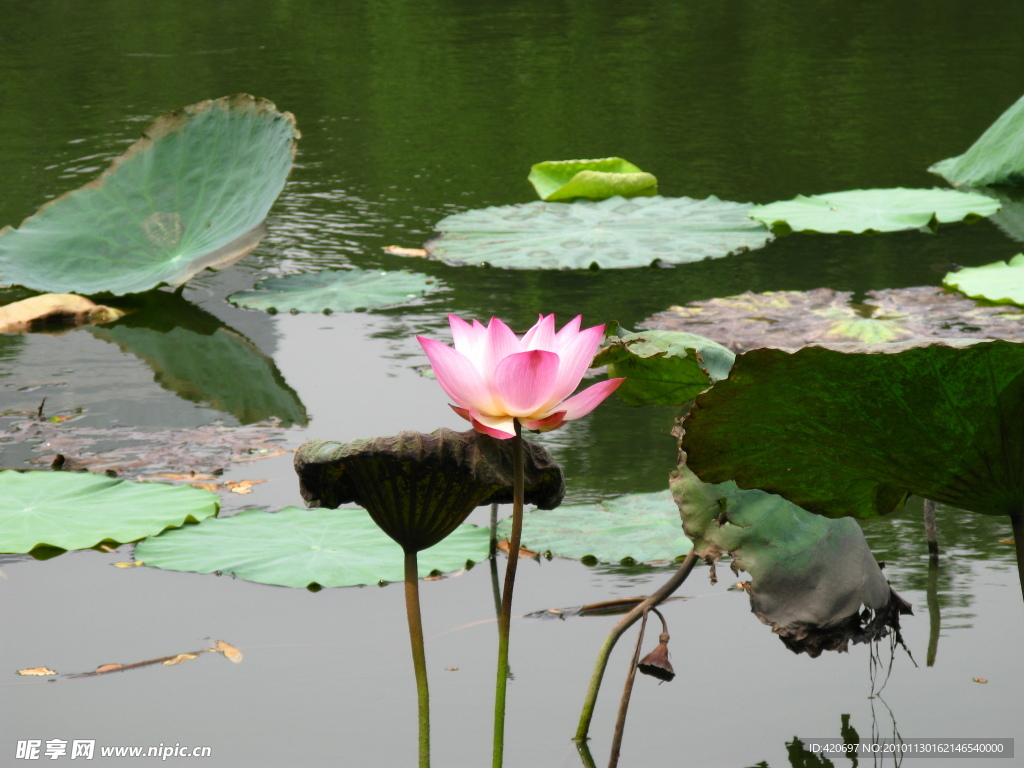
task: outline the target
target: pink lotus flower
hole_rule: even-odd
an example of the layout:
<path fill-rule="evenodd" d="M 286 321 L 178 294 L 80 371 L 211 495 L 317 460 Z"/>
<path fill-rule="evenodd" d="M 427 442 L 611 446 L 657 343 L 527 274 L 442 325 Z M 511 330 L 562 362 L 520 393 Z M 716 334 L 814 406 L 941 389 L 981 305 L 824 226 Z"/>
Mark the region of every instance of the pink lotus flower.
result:
<path fill-rule="evenodd" d="M 604 324 L 580 331 L 581 317 L 577 316 L 556 333 L 554 315 L 543 316 L 521 339 L 499 319 L 493 317 L 486 327 L 475 320 L 470 324 L 453 315 L 448 315 L 454 341 L 454 348 L 433 339 L 417 336 L 443 389 L 454 402 L 453 409 L 478 431 L 500 439 L 514 437 L 514 419 L 518 419 L 527 430 L 548 432 L 589 413 L 617 388 L 624 378 L 602 381 L 570 397 L 589 366 L 603 338 Z"/>

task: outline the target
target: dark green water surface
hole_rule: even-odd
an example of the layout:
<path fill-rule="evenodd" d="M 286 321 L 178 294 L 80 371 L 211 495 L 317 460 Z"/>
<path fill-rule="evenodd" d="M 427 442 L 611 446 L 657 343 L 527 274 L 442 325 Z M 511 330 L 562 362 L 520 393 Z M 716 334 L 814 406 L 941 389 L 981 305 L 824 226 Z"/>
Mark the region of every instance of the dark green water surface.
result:
<path fill-rule="evenodd" d="M 243 91 L 262 96 L 295 115 L 302 134 L 296 168 L 268 220 L 269 234 L 256 251 L 227 271 L 197 276 L 179 297 L 157 292 L 119 325 L 53 336 L 0 336 L 0 429 L 9 429 L 46 400 L 46 414 L 77 414 L 72 429 L 179 429 L 281 418 L 289 448 L 314 437 L 345 440 L 408 429 L 463 428 L 438 386 L 414 370 L 426 363 L 414 333 L 448 339 L 446 313 L 529 326 L 540 312 L 630 326 L 674 304 L 750 291 L 829 289 L 855 291 L 939 284 L 948 264 L 978 265 L 1010 257 L 1022 249 L 989 222 L 945 226 L 935 235 L 789 236 L 751 253 L 671 268 L 551 273 L 456 267 L 388 255 L 384 245 L 420 246 L 450 212 L 534 200 L 526 175 L 535 161 L 619 155 L 658 175 L 661 194 L 757 202 L 853 188 L 942 186 L 926 167 L 962 151 L 1024 91 L 1024 5 L 1017 2 L 755 2 L 403 0 L 388 2 L 0 1 L 0 225 L 16 225 L 42 203 L 95 177 L 157 114 L 205 99 Z M 0 765 L 12 764 L 19 739 L 96 739 L 98 743 L 211 745 L 203 766 L 408 766 L 415 761 L 415 698 L 400 586 L 305 593 L 230 579 L 108 566 L 132 556 L 127 545 L 114 554 L 70 553 L 50 561 L 0 561 L 4 621 L 0 630 Z M 667 611 L 677 678 L 669 685 L 636 684 L 621 765 L 787 766 L 793 737 L 837 737 L 844 713 L 860 733 L 905 737 L 1022 737 L 1020 640 L 1024 623 L 1007 523 L 940 510 L 939 533 L 946 555 L 934 585 L 942 632 L 934 666 L 925 666 L 929 638 L 928 575 L 918 501 L 896 520 L 873 523 L 866 532 L 896 589 L 916 607 L 903 626 L 918 667 L 900 650 L 882 698 L 873 698 L 866 647 L 813 660 L 793 656 L 749 612 L 746 598 L 697 570 Z M 495 631 L 487 564 L 460 576 L 423 585 L 437 766 L 481 766 L 489 760 Z M 593 658 L 614 618 L 514 622 L 506 766 L 579 766 L 571 741 Z M 612 399 L 586 418 L 541 439 L 563 464 L 572 501 L 663 489 L 675 458 L 671 410 L 631 409 Z M 446 287 L 412 306 L 375 313 L 277 316 L 235 308 L 224 297 L 268 277 L 350 266 L 427 271 Z M 515 598 L 518 614 L 649 592 L 671 568 L 595 567 L 560 560 L 525 564 Z M 15 677 L 13 670 L 44 665 L 69 673 L 193 650 L 212 636 L 239 646 L 247 656 L 238 667 L 209 655 L 188 664 L 50 684 Z M 288 455 L 229 470 L 228 477 L 269 480 L 247 496 L 226 495 L 224 510 L 301 504 Z M 605 762 L 627 650 L 613 656 L 590 742 L 597 764 Z M 60 449 L 43 442 L 2 439 L 0 466 L 34 467 Z M 0 290 L 3 302 L 27 294 Z"/>

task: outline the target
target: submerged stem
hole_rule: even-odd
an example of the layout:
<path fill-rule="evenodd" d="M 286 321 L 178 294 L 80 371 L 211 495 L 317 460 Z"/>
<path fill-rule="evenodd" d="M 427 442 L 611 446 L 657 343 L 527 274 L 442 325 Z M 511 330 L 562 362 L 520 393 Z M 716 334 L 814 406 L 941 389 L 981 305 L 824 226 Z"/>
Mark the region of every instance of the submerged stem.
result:
<path fill-rule="evenodd" d="M 649 609 L 659 604 L 669 597 L 686 579 L 692 570 L 697 560 L 696 552 L 692 549 L 679 568 L 667 582 L 654 593 L 622 617 L 609 634 L 600 648 L 586 696 L 575 738 L 577 742 L 587 739 L 599 690 L 608 659 L 619 637 Z"/>
<path fill-rule="evenodd" d="M 407 614 L 417 688 L 419 729 L 419 768 L 429 768 L 430 756 L 429 695 L 418 587 L 418 564 L 416 551 L 406 551 L 405 556 L 405 590 Z"/>
<path fill-rule="evenodd" d="M 501 768 L 503 761 L 505 707 L 508 672 L 509 667 L 508 658 L 512 597 L 521 539 L 524 493 L 524 463 L 521 425 L 518 419 L 514 419 L 515 435 L 512 439 L 514 480 L 513 481 L 513 506 L 512 529 L 509 540 L 509 548 L 503 589 L 501 599 L 501 610 L 499 618 L 499 638 L 494 725 L 494 733 L 492 762 L 493 768 Z"/>

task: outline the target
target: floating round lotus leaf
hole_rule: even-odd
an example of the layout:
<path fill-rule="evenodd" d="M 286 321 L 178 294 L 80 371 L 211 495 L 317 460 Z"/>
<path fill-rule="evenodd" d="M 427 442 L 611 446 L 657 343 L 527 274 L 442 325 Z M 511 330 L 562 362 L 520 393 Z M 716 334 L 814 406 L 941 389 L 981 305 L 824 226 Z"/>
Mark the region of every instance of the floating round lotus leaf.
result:
<path fill-rule="evenodd" d="M 773 238 L 769 230 L 748 216 L 752 205 L 718 200 L 714 196 L 701 200 L 655 196 L 626 199 L 617 196 L 600 202 L 580 201 L 569 205 L 541 202 L 472 210 L 445 218 L 435 226 L 442 234 L 424 244 L 431 256 L 454 265 L 475 264 L 506 268 L 547 269 L 627 268 L 647 266 L 657 262 L 677 264 L 724 256 L 765 246 Z"/>
<path fill-rule="evenodd" d="M 937 223 L 946 223 L 988 216 L 999 210 L 999 202 L 983 194 L 944 189 L 892 189 L 852 190 L 812 196 L 800 195 L 793 199 L 753 207 L 750 216 L 776 230 L 833 233 L 887 232 L 916 229 L 934 230 Z"/>
<path fill-rule="evenodd" d="M 806 511 L 779 496 L 755 489 L 740 490 L 733 481 L 713 485 L 701 482 L 682 462 L 670 479 L 670 486 L 683 520 L 683 526 L 702 560 L 712 564 L 728 553 L 734 574 L 745 570 L 752 578 L 743 584 L 750 597 L 751 609 L 792 651 L 816 657 L 824 650 L 844 651 L 850 642 L 865 642 L 885 636 L 890 629 L 899 629 L 899 613 L 910 612 L 904 601 L 891 590 L 857 523 L 851 519 L 829 520 Z M 875 613 L 861 612 L 864 606 Z"/>
<path fill-rule="evenodd" d="M 442 428 L 428 434 L 404 431 L 395 436 L 370 438 L 344 443 L 313 440 L 298 448 L 294 465 L 300 481 L 300 492 L 308 505 L 333 507 L 352 501 L 366 508 L 377 524 L 407 551 L 421 551 L 442 540 L 463 521 L 474 508 L 485 503 L 512 502 L 513 462 L 511 441 L 497 440 L 474 431 L 458 432 Z M 540 446 L 523 440 L 525 467 L 525 501 L 547 510 L 559 505 L 565 492 L 561 469 Z"/>
<path fill-rule="evenodd" d="M 252 290 L 234 293 L 227 298 L 230 302 L 246 308 L 273 311 L 323 312 L 328 311 L 350 312 L 403 305 L 440 287 L 436 279 L 424 274 L 400 270 L 394 271 L 350 269 L 341 271 L 327 271 L 310 274 L 298 274 L 262 281 Z"/>
<path fill-rule="evenodd" d="M 351 508 L 332 510 L 289 507 L 276 512 L 249 509 L 232 517 L 216 519 L 147 539 L 136 546 L 135 557 L 146 565 L 171 570 L 204 573 L 221 572 L 254 582 L 297 588 L 367 585 L 404 580 L 402 549 L 383 533 L 364 510 Z M 489 531 L 474 526 L 462 525 L 442 543 L 418 555 L 419 576 L 424 577 L 435 571 L 454 571 L 488 557 Z"/>
<path fill-rule="evenodd" d="M 966 267 L 946 275 L 943 280 L 944 284 L 973 298 L 982 299 L 998 303 L 1012 303 L 1024 306 L 1024 254 L 1017 254 L 1008 262 L 1001 261 L 979 267 Z"/>
<path fill-rule="evenodd" d="M 608 365 L 608 377 L 626 377 L 616 392 L 627 405 L 679 405 L 688 402 L 713 383 L 727 376 L 735 355 L 729 349 L 707 338 L 686 332 L 654 330 L 636 333 L 625 333 L 614 339 L 597 354 L 593 362 L 595 366 Z"/>
<path fill-rule="evenodd" d="M 292 164 L 298 135 L 292 114 L 278 112 L 270 101 L 242 94 L 189 106 L 161 116 L 144 131 L 143 136 L 94 181 L 47 204 L 17 228 L 0 230 L 0 282 L 51 292 L 130 294 L 145 291 L 163 283 L 177 287 L 205 268 L 219 269 L 231 265 L 255 247 L 264 233 L 263 221 L 282 189 Z"/>
<path fill-rule="evenodd" d="M 197 521 L 215 514 L 220 504 L 217 495 L 197 488 L 156 483 L 137 483 L 93 473 L 48 471 L 19 472 L 14 470 L 0 471 L 0 553 L 26 553 L 41 545 L 70 550 L 90 548 L 102 542 L 125 543 L 158 533 L 166 528 Z"/>
<path fill-rule="evenodd" d="M 864 304 L 853 304 L 851 292 L 839 292 L 824 288 L 807 291 L 748 292 L 735 296 L 692 302 L 684 306 L 674 306 L 642 322 L 643 327 L 700 334 L 715 339 L 736 352 L 761 347 L 793 348 L 818 343 L 853 342 L 877 343 L 901 341 L 924 336 L 943 338 L 961 337 L 1024 340 L 1024 311 L 1015 308 L 983 306 L 958 294 L 931 287 L 868 291 Z"/>
<path fill-rule="evenodd" d="M 876 345 L 838 345 L 834 348 L 809 346 L 792 353 L 774 349 L 755 349 L 738 356 L 729 377 L 700 395 L 686 420 L 682 444 L 690 467 L 705 483 L 735 480 L 740 488 L 757 488 L 783 496 L 807 510 L 830 517 L 878 517 L 899 508 L 911 493 L 960 509 L 994 515 L 1017 514 L 1024 506 L 1024 344 L 998 340 L 977 343 L 938 340 Z"/>
<path fill-rule="evenodd" d="M 933 164 L 928 170 L 941 176 L 952 184 L 976 187 L 1001 184 L 1018 185 L 1024 183 L 1024 96 L 1001 115 L 964 154 L 946 159 Z"/>
<path fill-rule="evenodd" d="M 620 158 L 613 157 L 591 160 L 549 161 L 533 165 L 528 178 L 542 200 L 549 202 L 567 201 L 579 198 L 601 200 L 616 196 L 627 198 L 638 196 L 654 196 L 657 191 L 657 180 L 652 174 L 646 173 L 631 163 Z"/>
<path fill-rule="evenodd" d="M 532 550 L 574 559 L 593 558 L 603 562 L 618 563 L 623 561 L 644 562 L 673 560 L 688 553 L 693 546 L 683 533 L 678 511 L 668 490 L 663 492 L 627 495 L 592 504 L 563 505 L 552 511 L 525 513 L 523 522 L 522 545 Z M 498 535 L 507 537 L 511 529 L 511 520 L 507 518 L 498 523 Z"/>

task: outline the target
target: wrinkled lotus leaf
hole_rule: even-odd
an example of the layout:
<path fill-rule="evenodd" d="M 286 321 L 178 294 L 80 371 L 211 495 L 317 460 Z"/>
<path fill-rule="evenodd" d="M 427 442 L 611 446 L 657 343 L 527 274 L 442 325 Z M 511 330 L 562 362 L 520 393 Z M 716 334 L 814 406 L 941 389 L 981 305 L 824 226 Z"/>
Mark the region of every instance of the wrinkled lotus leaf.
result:
<path fill-rule="evenodd" d="M 350 508 L 333 510 L 288 507 L 276 512 L 248 509 L 232 517 L 215 519 L 147 539 L 136 546 L 135 557 L 146 565 L 168 570 L 228 574 L 253 582 L 296 588 L 367 585 L 404 580 L 402 549 L 383 533 L 363 509 Z M 462 525 L 443 542 L 418 555 L 418 573 L 422 578 L 435 571 L 450 572 L 484 559 L 488 556 L 489 531 L 474 526 Z"/>
<path fill-rule="evenodd" d="M 910 608 L 893 592 L 874 557 L 857 522 L 851 519 L 829 520 L 810 513 L 776 495 L 757 490 L 740 490 L 733 481 L 714 485 L 701 482 L 682 462 L 669 481 L 687 534 L 693 540 L 698 556 L 712 564 L 728 553 L 735 576 L 746 570 L 752 578 L 743 584 L 748 593 L 752 612 L 775 632 L 791 651 L 817 657 L 824 650 L 845 651 L 849 643 L 869 642 L 886 636 L 890 629 L 899 632 L 899 614 Z"/>
<path fill-rule="evenodd" d="M 804 348 L 792 353 L 774 349 L 755 349 L 738 356 L 729 378 L 699 395 L 685 423 L 686 433 L 682 442 L 691 469 L 705 482 L 719 483 L 734 479 L 741 488 L 758 488 L 781 495 L 809 511 L 831 517 L 875 518 L 899 508 L 911 493 L 961 509 L 993 515 L 1017 513 L 1024 504 L 1024 342 L 922 341 L 904 343 Z"/>
<path fill-rule="evenodd" d="M 1017 254 L 1008 262 L 1001 261 L 979 267 L 966 267 L 954 272 L 948 273 L 943 279 L 944 285 L 962 292 L 970 297 L 1000 303 L 1012 303 L 1024 306 L 1024 254 Z"/>
<path fill-rule="evenodd" d="M 768 229 L 748 216 L 752 205 L 718 200 L 714 196 L 701 200 L 657 196 L 626 199 L 617 197 L 598 202 L 581 201 L 569 205 L 541 202 L 479 209 L 449 216 L 435 226 L 442 234 L 424 244 L 432 257 L 454 265 L 488 265 L 501 268 L 550 269 L 626 268 L 647 266 L 657 262 L 677 264 L 727 256 L 734 253 L 763 247 L 773 238 Z"/>
<path fill-rule="evenodd" d="M 175 486 L 156 483 L 136 483 L 92 473 L 0 470 L 0 551 L 7 553 L 26 553 L 41 545 L 70 550 L 90 548 L 102 542 L 125 543 L 158 533 L 166 528 L 200 520 L 215 514 L 219 507 L 218 496 L 207 491 L 186 486 Z"/>
<path fill-rule="evenodd" d="M 15 229 L 0 230 L 0 282 L 53 292 L 128 294 L 145 291 L 163 283 L 177 287 L 205 268 L 221 269 L 232 264 L 256 247 L 264 231 L 263 221 L 283 187 L 293 161 L 298 134 L 292 115 L 280 112 L 267 100 L 242 94 L 200 103 L 162 115 L 145 130 L 142 136 L 96 180 L 49 203 Z"/>
<path fill-rule="evenodd" d="M 162 387 L 189 401 L 206 405 L 233 416 L 244 425 L 277 417 L 286 426 L 307 424 L 308 416 L 298 396 L 283 379 L 273 360 L 237 331 L 222 325 L 202 331 L 179 326 L 163 330 L 123 323 L 89 329 L 93 335 L 114 344 L 144 361 L 154 371 L 154 379 Z"/>
<path fill-rule="evenodd" d="M 695 333 L 715 339 L 736 353 L 759 347 L 797 347 L 818 343 L 851 342 L 877 343 L 903 341 L 918 337 L 955 338 L 996 338 L 1024 341 L 1024 311 L 1011 307 L 982 306 L 958 294 L 931 287 L 869 291 L 863 304 L 851 303 L 852 292 L 840 292 L 825 288 L 806 291 L 748 292 L 735 296 L 692 302 L 684 306 L 674 306 L 640 323 L 641 327 Z"/>
<path fill-rule="evenodd" d="M 678 514 L 669 491 L 627 495 L 592 504 L 563 505 L 552 511 L 525 513 L 523 521 L 522 545 L 531 550 L 574 559 L 592 558 L 607 563 L 670 561 L 687 554 L 693 545 L 683 533 Z M 507 518 L 498 523 L 498 537 L 509 537 L 512 521 Z"/>
<path fill-rule="evenodd" d="M 327 311 L 350 312 L 403 305 L 440 287 L 436 279 L 424 274 L 400 270 L 394 271 L 350 269 L 341 271 L 327 271 L 311 274 L 299 274 L 262 281 L 253 290 L 237 292 L 229 296 L 228 300 L 241 307 L 269 311 L 321 312 Z"/>
<path fill-rule="evenodd" d="M 934 230 L 936 223 L 946 223 L 988 216 L 999 210 L 999 203 L 991 197 L 977 193 L 953 190 L 892 188 L 888 189 L 852 190 L 813 196 L 800 195 L 791 200 L 755 206 L 749 215 L 776 230 L 835 233 L 888 232 L 917 229 Z"/>
<path fill-rule="evenodd" d="M 591 160 L 549 161 L 533 165 L 528 178 L 542 200 L 549 202 L 566 201 L 578 198 L 601 200 L 617 196 L 625 198 L 656 195 L 657 189 L 657 180 L 652 174 L 643 172 L 636 166 L 620 158 L 614 157 Z"/>
<path fill-rule="evenodd" d="M 1024 181 L 1024 97 L 1022 97 L 997 119 L 964 154 L 946 159 L 933 164 L 928 170 L 941 176 L 952 184 L 976 187 L 991 185 L 1021 185 Z"/>
<path fill-rule="evenodd" d="M 599 351 L 593 362 L 594 366 L 607 365 L 609 378 L 626 377 L 615 393 L 630 406 L 651 405 L 678 405 L 688 402 L 716 381 L 727 377 L 735 355 L 725 347 L 707 338 L 684 332 L 654 330 L 620 335 Z"/>
<path fill-rule="evenodd" d="M 94 303 L 90 299 L 72 294 L 44 294 L 19 301 L 0 307 L 0 333 L 18 333 L 111 322 L 123 316 L 123 311 Z"/>
<path fill-rule="evenodd" d="M 295 470 L 299 477 L 301 495 L 309 506 L 335 507 L 352 501 L 366 508 L 377 524 L 408 551 L 421 551 L 441 541 L 480 504 L 512 502 L 513 462 L 511 441 L 494 439 L 474 431 L 456 432 L 442 427 L 429 434 L 404 431 L 395 436 L 370 438 L 344 443 L 315 440 L 307 442 L 296 451 Z M 548 510 L 561 503 L 565 488 L 561 469 L 542 447 L 524 440 L 525 478 L 525 501 Z"/>

